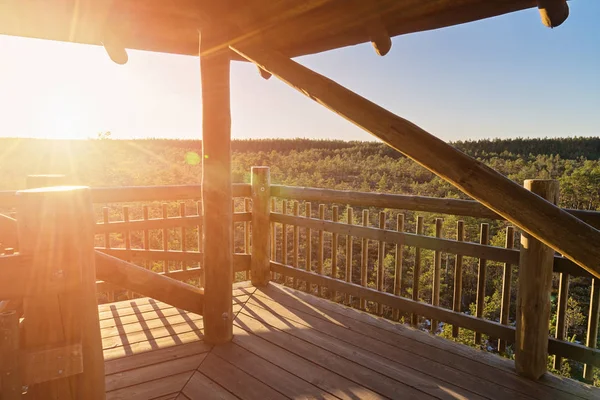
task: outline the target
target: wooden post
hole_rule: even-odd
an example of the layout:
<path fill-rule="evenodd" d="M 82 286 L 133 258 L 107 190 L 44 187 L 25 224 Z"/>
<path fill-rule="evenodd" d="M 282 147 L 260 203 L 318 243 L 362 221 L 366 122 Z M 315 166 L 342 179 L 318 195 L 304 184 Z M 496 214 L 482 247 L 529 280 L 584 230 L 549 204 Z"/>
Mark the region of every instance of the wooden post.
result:
<path fill-rule="evenodd" d="M 457 312 L 461 312 L 462 298 L 462 276 L 463 256 L 458 254 L 457 253 L 455 260 L 454 282 L 453 303 L 453 311 Z M 464 221 L 460 220 L 457 223 L 457 241 L 464 241 Z M 457 338 L 459 334 L 459 326 L 453 324 L 452 329 L 452 337 Z"/>
<path fill-rule="evenodd" d="M 16 400 L 21 399 L 22 389 L 19 360 L 19 317 L 16 311 L 0 312 L 0 398 L 4 400 Z"/>
<path fill-rule="evenodd" d="M 501 304 L 500 323 L 504 325 L 508 325 L 510 308 L 511 292 L 512 270 L 512 265 L 505 263 L 503 267 L 503 273 L 502 296 Z M 514 227 L 510 226 L 506 228 L 505 248 L 512 249 L 514 246 Z M 498 349 L 501 354 L 505 353 L 507 344 L 505 340 L 499 339 L 498 342 Z"/>
<path fill-rule="evenodd" d="M 592 348 L 596 348 L 597 344 L 599 319 L 600 301 L 600 280 L 594 278 L 592 281 L 590 297 L 590 308 L 588 318 L 588 325 L 586 341 L 586 346 Z M 593 375 L 594 367 L 585 363 L 584 368 L 584 379 L 592 383 L 594 379 Z"/>
<path fill-rule="evenodd" d="M 233 333 L 232 295 L 233 273 L 233 222 L 231 206 L 232 193 L 231 184 L 231 153 L 230 148 L 231 136 L 230 93 L 230 58 L 226 51 L 210 52 L 212 47 L 209 41 L 200 37 L 199 46 L 201 77 L 203 128 L 202 145 L 202 196 L 203 218 L 203 256 L 205 300 L 204 313 L 205 340 L 212 344 L 227 342 L 231 340 Z"/>
<path fill-rule="evenodd" d="M 518 373 L 531 379 L 539 379 L 547 370 L 548 341 L 550 309 L 550 297 L 551 293 L 554 255 L 554 250 L 539 241 L 526 232 L 522 232 L 521 241 L 517 306 L 515 355 L 516 369 Z M 558 181 L 552 180 L 525 180 L 525 188 L 554 204 L 558 204 L 559 188 Z"/>
<path fill-rule="evenodd" d="M 268 284 L 270 279 L 270 256 L 271 252 L 270 225 L 270 172 L 268 167 L 251 167 L 251 174 L 252 212 L 252 238 L 253 242 L 251 260 L 251 272 L 253 285 L 258 286 L 263 286 Z"/>
<path fill-rule="evenodd" d="M 24 298 L 24 348 L 33 350 L 44 346 L 53 347 L 81 344 L 83 359 L 83 372 L 64 379 L 58 379 L 32 386 L 29 391 L 32 398 L 51 396 L 78 399 L 105 399 L 104 365 L 96 296 L 96 276 L 94 256 L 94 229 L 95 225 L 89 187 L 62 187 L 35 189 L 17 192 L 18 201 L 17 212 L 19 239 L 22 254 L 31 257 L 31 264 L 37 273 L 30 280 L 30 294 Z M 49 371 L 59 378 L 64 371 Z"/>

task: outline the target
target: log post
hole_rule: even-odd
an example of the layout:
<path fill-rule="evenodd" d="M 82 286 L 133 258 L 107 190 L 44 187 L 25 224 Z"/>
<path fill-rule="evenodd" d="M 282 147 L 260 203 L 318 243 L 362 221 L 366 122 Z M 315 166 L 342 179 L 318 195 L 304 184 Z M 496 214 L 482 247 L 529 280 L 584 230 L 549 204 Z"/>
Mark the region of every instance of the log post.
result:
<path fill-rule="evenodd" d="M 104 365 L 96 296 L 96 275 L 94 259 L 94 230 L 95 224 L 89 187 L 62 187 L 42 188 L 17 192 L 18 202 L 17 210 L 18 232 L 21 254 L 31 257 L 31 265 L 35 274 L 29 277 L 27 293 L 24 299 L 23 347 L 26 351 L 46 347 L 60 347 L 67 349 L 69 345 L 82 345 L 82 372 L 59 380 L 65 371 L 61 369 L 46 372 L 53 380 L 35 385 L 29 388 L 28 396 L 35 398 L 51 397 L 79 399 L 105 399 Z M 77 354 L 69 353 L 58 357 L 67 358 Z M 47 360 L 46 365 L 53 365 L 57 360 Z"/>
<path fill-rule="evenodd" d="M 230 59 L 227 51 L 211 52 L 210 38 L 200 36 L 199 42 L 202 100 L 202 186 L 203 228 L 203 265 L 205 272 L 204 283 L 205 293 L 204 316 L 205 340 L 212 344 L 222 343 L 230 341 L 233 335 L 232 312 L 233 256 L 233 228 L 231 202 L 232 201 L 230 136 L 231 126 L 230 103 Z"/>
<path fill-rule="evenodd" d="M 270 228 L 270 172 L 268 167 L 251 167 L 251 174 L 252 214 L 252 237 L 253 241 L 251 259 L 251 275 L 252 284 L 256 286 L 263 286 L 268 284 L 270 279 L 270 255 L 271 251 Z"/>
<path fill-rule="evenodd" d="M 521 239 L 517 308 L 515 355 L 516 372 L 531 379 L 538 379 L 547 371 L 547 364 L 550 310 L 551 306 L 550 299 L 552 284 L 554 250 L 536 239 L 527 232 L 522 232 Z M 558 180 L 526 180 L 524 184 L 525 188 L 554 204 L 558 204 L 559 189 Z"/>
<path fill-rule="evenodd" d="M 19 360 L 19 317 L 16 311 L 0 312 L 0 398 L 4 400 L 14 400 L 21 399 L 22 390 Z"/>

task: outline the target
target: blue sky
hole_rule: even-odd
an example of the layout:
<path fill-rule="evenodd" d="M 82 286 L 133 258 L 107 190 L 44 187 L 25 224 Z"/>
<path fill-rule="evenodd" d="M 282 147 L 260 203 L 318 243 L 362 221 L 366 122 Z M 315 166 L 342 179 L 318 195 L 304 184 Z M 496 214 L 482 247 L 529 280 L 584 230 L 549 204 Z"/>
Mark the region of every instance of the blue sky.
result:
<path fill-rule="evenodd" d="M 600 0 L 581 0 L 570 3 L 571 15 L 563 25 L 553 30 L 543 27 L 535 9 L 455 27 L 397 37 L 389 54 L 382 58 L 367 44 L 300 58 L 300 62 L 333 79 L 445 140 L 509 137 L 600 136 L 600 28 L 595 20 L 600 13 Z M 0 136 L 87 138 L 109 130 L 115 138 L 164 137 L 169 138 L 201 138 L 201 105 L 197 57 L 129 51 L 129 62 L 123 66 L 112 63 L 102 48 L 4 36 L 0 36 Z M 234 138 L 292 138 L 297 137 L 372 140 L 369 135 L 273 78 L 264 81 L 253 66 L 237 62 L 232 65 L 232 134 Z"/>

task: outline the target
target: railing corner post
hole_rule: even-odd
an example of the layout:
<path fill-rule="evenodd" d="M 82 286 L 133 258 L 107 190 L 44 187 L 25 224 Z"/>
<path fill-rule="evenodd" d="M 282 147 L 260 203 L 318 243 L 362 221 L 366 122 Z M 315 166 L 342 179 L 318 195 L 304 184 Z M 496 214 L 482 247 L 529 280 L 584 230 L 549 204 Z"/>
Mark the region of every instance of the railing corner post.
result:
<path fill-rule="evenodd" d="M 252 283 L 256 286 L 262 286 L 267 285 L 270 279 L 270 256 L 271 252 L 270 245 L 270 172 L 269 167 L 251 167 L 251 174 L 252 217 L 252 242 L 251 269 Z"/>
<path fill-rule="evenodd" d="M 516 329 L 515 362 L 517 373 L 531 379 L 539 379 L 547 370 L 548 342 L 549 338 L 550 298 L 552 286 L 553 262 L 555 251 L 526 232 L 521 233 L 521 242 L 518 289 Z M 558 204 L 559 188 L 558 180 L 541 180 L 525 180 L 524 187 L 553 204 Z"/>

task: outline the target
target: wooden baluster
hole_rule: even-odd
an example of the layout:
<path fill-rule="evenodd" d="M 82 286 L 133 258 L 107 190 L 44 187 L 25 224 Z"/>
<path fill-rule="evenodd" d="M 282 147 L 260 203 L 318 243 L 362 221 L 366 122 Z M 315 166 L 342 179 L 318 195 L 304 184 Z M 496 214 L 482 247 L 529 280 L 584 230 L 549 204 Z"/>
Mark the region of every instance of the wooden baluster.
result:
<path fill-rule="evenodd" d="M 181 232 L 180 230 L 181 238 L 181 249 L 182 253 L 183 253 L 187 252 L 186 237 L 186 229 L 184 225 L 184 220 L 187 216 L 186 211 L 186 206 L 185 202 L 180 202 L 180 216 L 182 219 L 181 224 L 182 222 Z M 181 264 L 181 269 L 183 270 L 187 270 L 188 266 L 187 265 L 187 261 L 182 261 Z"/>
<path fill-rule="evenodd" d="M 483 318 L 484 303 L 485 297 L 486 271 L 487 260 L 479 258 L 478 267 L 478 280 L 477 287 L 476 310 L 476 318 Z M 481 224 L 480 237 L 480 245 L 488 245 L 489 237 L 489 224 L 484 223 Z M 482 336 L 480 332 L 475 332 L 475 344 L 480 346 Z"/>
<path fill-rule="evenodd" d="M 321 275 L 323 274 L 324 248 L 324 231 L 319 229 L 318 234 L 318 238 L 317 261 L 317 273 Z M 319 208 L 319 219 L 324 221 L 325 217 L 325 205 L 320 203 Z M 317 296 L 323 296 L 323 289 L 321 285 L 317 285 Z"/>
<path fill-rule="evenodd" d="M 338 234 L 333 232 L 332 237 L 332 245 L 331 268 L 331 278 L 338 279 Z M 339 211 L 338 206 L 333 205 L 332 210 L 332 222 L 339 222 Z M 330 299 L 336 302 L 337 294 L 335 290 L 330 290 Z"/>
<path fill-rule="evenodd" d="M 274 261 L 276 261 L 276 240 L 277 234 L 276 236 L 277 229 L 276 225 L 274 222 L 270 222 L 270 244 L 271 250 L 270 259 Z M 271 198 L 271 209 L 270 207 L 271 212 L 276 212 L 276 200 L 273 196 L 273 198 Z"/>
<path fill-rule="evenodd" d="M 395 244 L 395 265 L 394 288 L 394 294 L 397 296 L 401 296 L 402 288 L 403 266 L 403 244 Z M 404 214 L 399 213 L 397 216 L 396 230 L 400 232 L 404 232 Z M 397 321 L 399 318 L 399 310 L 394 308 L 393 313 L 393 319 Z"/>
<path fill-rule="evenodd" d="M 107 207 L 103 207 L 103 222 L 105 227 L 108 227 L 109 221 L 109 208 Z M 110 233 L 108 229 L 107 229 L 104 235 L 105 246 L 106 250 L 111 248 L 110 237 Z M 113 289 L 109 285 L 109 290 L 107 293 L 107 298 L 108 302 L 114 302 L 115 300 L 115 293 Z"/>
<path fill-rule="evenodd" d="M 305 271 L 312 271 L 312 233 L 310 228 L 306 228 L 306 258 Z M 306 201 L 305 206 L 305 218 L 311 218 L 311 203 Z M 307 292 L 311 292 L 311 284 L 307 281 L 304 283 L 306 284 L 305 289 Z"/>
<path fill-rule="evenodd" d="M 288 265 L 288 225 L 284 223 L 282 226 L 282 262 L 284 265 Z M 282 206 L 282 215 L 286 215 L 288 211 L 288 201 L 283 199 Z M 281 276 L 281 279 L 284 285 L 287 279 L 285 276 Z"/>
<path fill-rule="evenodd" d="M 294 224 L 293 231 L 293 267 L 299 268 L 299 226 Z M 299 215 L 299 204 L 296 200 L 293 205 L 293 215 L 298 218 Z M 292 285 L 294 288 L 298 288 L 298 281 L 295 276 L 293 279 Z"/>
<path fill-rule="evenodd" d="M 0 398 L 4 400 L 18 400 L 22 398 L 22 384 L 20 370 L 20 348 L 19 317 L 16 311 L 12 311 L 0 312 Z"/>
<path fill-rule="evenodd" d="M 244 254 L 250 254 L 251 233 L 250 229 L 251 229 L 251 221 L 245 221 L 243 226 L 244 226 Z M 251 212 L 251 203 L 250 198 L 244 198 L 244 210 L 246 213 Z M 251 277 L 251 271 L 245 271 L 245 279 L 250 281 Z"/>
<path fill-rule="evenodd" d="M 556 321 L 555 338 L 561 340 L 565 340 L 566 332 L 566 315 L 569 290 L 569 273 L 559 273 L 559 287 L 557 304 Z M 562 366 L 562 357 L 555 354 L 553 362 L 553 369 L 560 370 Z"/>
<path fill-rule="evenodd" d="M 281 237 L 281 244 L 282 250 L 281 261 L 283 265 L 287 265 L 288 261 L 288 252 L 287 233 L 288 229 L 287 228 L 287 224 L 283 224 L 282 228 Z M 288 209 L 287 200 L 283 200 L 281 213 L 286 216 Z"/>
<path fill-rule="evenodd" d="M 600 304 L 600 280 L 593 277 L 592 281 L 590 297 L 590 306 L 588 318 L 588 324 L 586 340 L 586 346 L 595 349 L 597 345 L 599 318 Z M 584 364 L 584 379 L 589 382 L 593 382 L 594 378 L 593 374 L 594 368 L 591 364 Z"/>
<path fill-rule="evenodd" d="M 360 274 L 361 284 L 363 287 L 367 287 L 368 259 L 368 239 L 363 237 L 361 241 L 361 259 Z M 368 227 L 369 211 L 370 210 L 364 209 L 362 215 L 362 225 L 365 227 Z M 366 307 L 366 302 L 364 298 L 360 298 L 360 303 L 359 307 L 364 310 Z"/>
<path fill-rule="evenodd" d="M 197 245 L 199 253 L 203 253 L 203 228 L 202 223 L 203 225 L 202 202 L 197 200 L 196 205 L 196 215 L 202 218 L 201 222 L 197 225 Z M 205 287 L 205 268 L 202 262 L 198 261 L 198 267 L 202 268 L 199 277 L 199 287 Z"/>
<path fill-rule="evenodd" d="M 501 305 L 500 324 L 508 325 L 510 309 L 511 291 L 512 269 L 512 265 L 505 263 L 503 267 L 503 273 L 502 296 Z M 506 228 L 505 248 L 512 249 L 514 246 L 514 227 L 510 226 Z M 506 346 L 507 344 L 505 340 L 499 339 L 498 342 L 498 351 L 502 354 L 506 354 Z"/>
<path fill-rule="evenodd" d="M 413 274 L 412 297 L 413 301 L 419 301 L 419 286 L 421 262 L 421 250 L 418 246 L 415 249 L 415 262 Z M 423 235 L 424 220 L 422 216 L 417 216 L 416 233 L 418 235 Z M 417 327 L 419 318 L 418 314 L 411 314 L 411 324 L 413 327 Z"/>
<path fill-rule="evenodd" d="M 463 256 L 460 254 L 456 254 L 455 262 L 454 281 L 453 306 L 453 311 L 460 313 L 461 312 L 462 298 L 462 278 Z M 456 233 L 457 241 L 464 241 L 464 221 L 461 220 L 457 221 L 457 226 Z M 459 334 L 459 325 L 452 325 L 452 337 L 457 338 Z"/>
<path fill-rule="evenodd" d="M 150 249 L 150 245 L 149 232 L 147 229 L 143 230 L 143 244 L 144 250 L 149 251 Z M 144 205 L 142 210 L 143 214 L 143 220 L 146 221 L 149 219 L 149 210 L 148 205 Z M 148 269 L 152 269 L 152 263 L 154 263 L 150 260 L 145 261 L 145 267 Z"/>
<path fill-rule="evenodd" d="M 441 282 L 441 260 L 442 256 L 441 251 L 437 250 L 434 253 L 434 269 L 433 273 L 432 294 L 432 305 L 439 307 L 440 288 Z M 435 218 L 435 238 L 442 238 L 442 224 L 443 220 L 440 218 Z M 437 332 L 438 326 L 438 321 L 431 318 L 431 333 L 434 334 Z"/>
<path fill-rule="evenodd" d="M 163 227 L 162 232 L 163 246 L 163 250 L 164 252 L 168 252 L 168 229 Z M 168 207 L 167 203 L 163 203 L 162 206 L 162 218 L 166 220 L 168 217 Z M 166 260 L 164 260 L 163 267 L 163 272 L 166 274 L 170 273 L 169 272 L 169 262 Z"/>
<path fill-rule="evenodd" d="M 123 210 L 123 217 L 125 225 L 125 231 L 123 232 L 125 243 L 125 248 L 128 256 L 124 260 L 130 262 L 131 260 L 130 256 L 131 244 L 131 238 L 129 226 L 130 217 L 129 212 L 129 207 L 124 205 Z M 132 299 L 134 295 L 129 289 L 125 293 L 127 299 Z"/>
<path fill-rule="evenodd" d="M 353 250 L 353 237 L 350 235 L 346 235 L 346 256 L 345 275 L 345 279 L 347 283 L 352 283 L 352 272 Z M 347 224 L 352 226 L 353 222 L 353 211 L 352 207 L 347 207 Z M 351 305 L 352 299 L 350 295 L 346 293 L 345 296 L 345 300 L 346 304 Z"/>
<path fill-rule="evenodd" d="M 378 256 L 377 279 L 377 291 L 384 291 L 385 272 L 384 268 L 385 248 L 385 242 L 379 240 L 378 247 Z M 384 211 L 379 212 L 379 229 L 383 230 L 385 229 L 386 215 Z M 377 311 L 379 315 L 383 315 L 383 304 L 378 304 Z"/>

